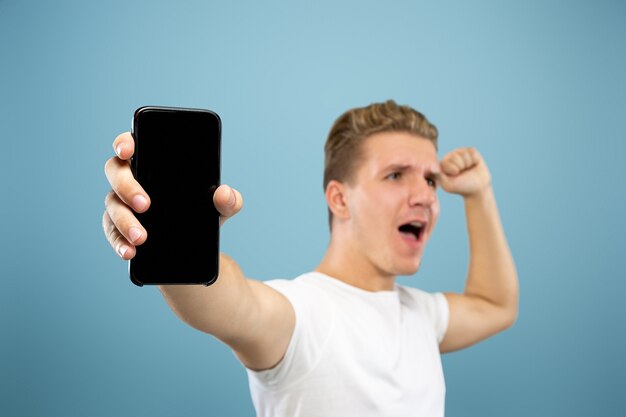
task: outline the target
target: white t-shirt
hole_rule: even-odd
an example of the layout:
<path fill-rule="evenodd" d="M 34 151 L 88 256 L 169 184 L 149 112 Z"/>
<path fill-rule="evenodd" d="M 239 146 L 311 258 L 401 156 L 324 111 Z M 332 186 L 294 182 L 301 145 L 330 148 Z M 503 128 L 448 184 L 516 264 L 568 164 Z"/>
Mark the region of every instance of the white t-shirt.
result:
<path fill-rule="evenodd" d="M 284 358 L 272 369 L 259 372 L 248 370 L 249 382 L 253 402 L 259 417 L 319 417 L 444 416 L 445 385 L 438 345 L 446 331 L 449 317 L 447 301 L 442 293 L 431 294 L 417 289 L 396 285 L 393 291 L 369 292 L 317 272 L 302 274 L 294 280 L 274 280 L 265 282 L 286 296 L 294 307 L 296 318 L 295 328 Z"/>

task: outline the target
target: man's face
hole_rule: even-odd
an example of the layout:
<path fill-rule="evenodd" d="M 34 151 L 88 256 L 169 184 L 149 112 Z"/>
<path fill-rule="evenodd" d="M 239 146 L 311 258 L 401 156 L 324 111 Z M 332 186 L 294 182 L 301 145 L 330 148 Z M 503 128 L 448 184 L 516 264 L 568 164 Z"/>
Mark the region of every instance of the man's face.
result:
<path fill-rule="evenodd" d="M 347 187 L 351 235 L 353 239 L 353 244 L 367 265 L 374 267 L 377 273 L 393 276 L 414 274 L 418 270 L 426 243 L 432 232 L 439 214 L 439 203 L 436 191 L 436 183 L 439 172 L 437 152 L 432 142 L 405 132 L 383 132 L 371 136 L 362 144 L 363 158 L 359 164 L 353 180 Z"/>

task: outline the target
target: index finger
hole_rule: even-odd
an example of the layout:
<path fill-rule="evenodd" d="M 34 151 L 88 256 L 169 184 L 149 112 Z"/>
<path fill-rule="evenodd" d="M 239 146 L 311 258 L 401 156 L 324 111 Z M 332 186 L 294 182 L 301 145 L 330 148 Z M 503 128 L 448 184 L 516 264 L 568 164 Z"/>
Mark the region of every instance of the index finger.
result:
<path fill-rule="evenodd" d="M 124 132 L 116 137 L 113 143 L 113 148 L 116 154 L 120 159 L 124 160 L 128 160 L 133 156 L 135 147 L 134 140 L 130 132 Z"/>

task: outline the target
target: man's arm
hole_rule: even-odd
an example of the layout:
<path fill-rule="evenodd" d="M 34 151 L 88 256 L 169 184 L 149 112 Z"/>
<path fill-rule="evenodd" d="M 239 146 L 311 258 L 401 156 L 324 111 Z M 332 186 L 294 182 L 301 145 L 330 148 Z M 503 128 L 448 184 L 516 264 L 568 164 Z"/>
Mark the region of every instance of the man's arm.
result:
<path fill-rule="evenodd" d="M 171 286 L 164 285 L 159 287 L 172 310 L 185 322 L 197 329 L 213 335 L 231 347 L 247 367 L 260 370 L 270 368 L 278 363 L 286 351 L 295 325 L 295 313 L 290 303 L 282 294 L 262 283 L 245 278 L 236 261 L 221 253 L 219 276 L 216 282 L 208 287 L 199 285 Z M 122 258 L 128 260 L 136 255 L 136 246 L 143 244 L 149 236 L 134 214 L 148 210 L 150 203 L 149 197 L 133 177 L 128 162 L 134 151 L 134 140 L 128 132 L 117 137 L 113 144 L 117 156 L 108 160 L 105 166 L 105 173 L 112 187 L 105 200 L 106 210 L 103 215 L 103 229 L 111 245 Z M 221 215 L 221 224 L 240 210 L 243 204 L 240 193 L 223 184 L 214 193 L 214 205 Z"/>
<path fill-rule="evenodd" d="M 245 366 L 257 370 L 269 369 L 280 361 L 287 349 L 295 324 L 295 314 L 290 303 L 282 294 L 261 282 L 245 278 L 241 270 L 234 260 L 221 253 L 219 279 L 210 287 L 198 286 L 164 286 L 159 287 L 170 307 L 182 321 L 199 330 L 211 334 L 232 348 Z"/>
<path fill-rule="evenodd" d="M 465 348 L 491 336 L 513 325 L 518 315 L 518 282 L 516 269 L 506 239 L 496 204 L 489 172 L 479 153 L 471 148 L 454 150 L 441 161 L 442 179 L 442 186 L 446 191 L 462 195 L 464 199 L 470 246 L 470 261 L 465 289 L 463 294 L 446 293 L 450 311 L 448 329 L 440 347 L 441 352 L 449 352 Z"/>

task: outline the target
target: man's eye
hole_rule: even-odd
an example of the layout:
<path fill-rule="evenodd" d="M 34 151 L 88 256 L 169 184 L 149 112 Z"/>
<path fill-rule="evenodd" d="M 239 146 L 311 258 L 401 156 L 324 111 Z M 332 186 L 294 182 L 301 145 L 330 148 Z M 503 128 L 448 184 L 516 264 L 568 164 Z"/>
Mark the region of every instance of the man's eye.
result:
<path fill-rule="evenodd" d="M 432 187 L 435 188 L 437 187 L 437 183 L 435 179 L 433 178 L 426 178 L 427 184 Z"/>
<path fill-rule="evenodd" d="M 386 178 L 389 179 L 394 179 L 392 180 L 399 179 L 401 175 L 401 173 L 400 172 L 393 172 L 389 174 L 388 174 Z"/>

